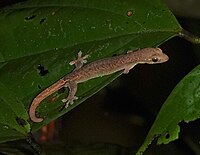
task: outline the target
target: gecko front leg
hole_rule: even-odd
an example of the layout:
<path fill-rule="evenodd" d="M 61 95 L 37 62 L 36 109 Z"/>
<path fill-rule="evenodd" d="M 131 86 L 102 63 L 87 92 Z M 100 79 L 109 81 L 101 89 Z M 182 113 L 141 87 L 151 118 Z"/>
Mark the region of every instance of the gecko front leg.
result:
<path fill-rule="evenodd" d="M 78 69 L 82 67 L 84 63 L 87 63 L 87 60 L 86 60 L 89 56 L 90 55 L 86 55 L 82 57 L 82 52 L 80 51 L 79 50 L 78 57 L 77 59 L 70 62 L 69 64 L 71 65 L 75 65 L 76 67 L 74 70 Z"/>

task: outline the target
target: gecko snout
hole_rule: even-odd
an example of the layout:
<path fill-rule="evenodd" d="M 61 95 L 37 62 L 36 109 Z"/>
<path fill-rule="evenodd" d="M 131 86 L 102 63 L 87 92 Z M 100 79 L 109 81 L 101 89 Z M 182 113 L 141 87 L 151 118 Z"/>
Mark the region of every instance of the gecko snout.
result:
<path fill-rule="evenodd" d="M 169 57 L 165 54 L 163 53 L 162 57 L 161 58 L 161 62 L 165 62 L 169 60 Z"/>
<path fill-rule="evenodd" d="M 162 53 L 160 53 L 155 55 L 154 55 L 149 58 L 147 62 L 147 63 L 152 64 L 163 63 L 169 60 L 169 58 L 166 54 Z"/>

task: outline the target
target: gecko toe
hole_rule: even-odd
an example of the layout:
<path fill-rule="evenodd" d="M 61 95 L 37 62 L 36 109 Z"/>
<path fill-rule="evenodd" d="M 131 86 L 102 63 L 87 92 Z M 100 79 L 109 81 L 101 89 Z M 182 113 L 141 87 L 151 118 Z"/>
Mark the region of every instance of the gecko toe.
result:
<path fill-rule="evenodd" d="M 67 101 L 67 99 L 62 99 L 61 101 L 64 103 L 68 102 Z"/>
<path fill-rule="evenodd" d="M 88 55 L 86 55 L 83 57 L 82 58 L 82 59 L 86 59 L 90 57 L 90 55 L 86 54 Z"/>
<path fill-rule="evenodd" d="M 78 53 L 78 58 L 81 58 L 82 54 L 82 53 L 81 49 Z"/>
<path fill-rule="evenodd" d="M 87 63 L 87 60 L 82 60 L 82 63 Z"/>
<path fill-rule="evenodd" d="M 66 110 L 69 106 L 69 103 L 66 103 L 65 106 Z"/>
<path fill-rule="evenodd" d="M 68 64 L 73 65 L 77 62 L 76 61 L 72 61 Z"/>

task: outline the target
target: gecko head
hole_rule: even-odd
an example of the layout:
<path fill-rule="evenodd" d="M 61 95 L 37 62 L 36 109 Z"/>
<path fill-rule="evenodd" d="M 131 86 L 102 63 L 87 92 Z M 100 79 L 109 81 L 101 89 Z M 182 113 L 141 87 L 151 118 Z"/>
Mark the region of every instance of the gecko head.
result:
<path fill-rule="evenodd" d="M 147 48 L 143 49 L 144 54 L 143 52 L 144 60 L 143 58 L 144 62 L 142 63 L 153 64 L 162 63 L 168 61 L 169 57 L 165 54 L 164 54 L 160 48 Z"/>

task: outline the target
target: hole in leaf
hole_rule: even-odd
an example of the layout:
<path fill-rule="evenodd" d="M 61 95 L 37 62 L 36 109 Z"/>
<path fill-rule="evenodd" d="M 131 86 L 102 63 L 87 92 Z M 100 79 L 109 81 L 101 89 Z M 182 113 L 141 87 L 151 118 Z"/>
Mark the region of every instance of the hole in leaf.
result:
<path fill-rule="evenodd" d="M 35 115 L 36 117 L 40 118 L 41 116 L 41 114 L 37 111 L 36 110 Z"/>
<path fill-rule="evenodd" d="M 44 66 L 40 64 L 41 65 L 38 65 L 37 69 L 39 70 L 39 74 L 42 76 L 44 76 L 48 73 L 50 72 L 46 69 L 45 68 Z"/>
<path fill-rule="evenodd" d="M 60 112 L 64 110 L 65 108 L 66 110 L 64 102 L 63 105 L 58 108 L 58 112 Z"/>
<path fill-rule="evenodd" d="M 21 126 L 25 126 L 27 124 L 25 120 L 21 118 L 17 117 L 16 118 L 16 122 Z"/>
<path fill-rule="evenodd" d="M 113 54 L 112 57 L 117 56 L 117 54 Z"/>
<path fill-rule="evenodd" d="M 25 19 L 26 21 L 34 19 L 36 16 L 37 15 L 30 15 L 32 16 L 25 17 Z"/>
<path fill-rule="evenodd" d="M 65 92 L 65 88 L 64 87 L 58 90 L 58 94 L 61 94 Z"/>
<path fill-rule="evenodd" d="M 47 18 L 43 18 L 40 20 L 40 24 L 44 23 L 46 19 Z"/>
<path fill-rule="evenodd" d="M 41 89 L 41 87 L 42 86 L 38 85 L 38 88 Z"/>
<path fill-rule="evenodd" d="M 166 139 L 169 139 L 170 138 L 170 134 L 167 132 L 165 136 Z"/>

